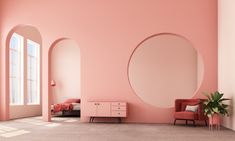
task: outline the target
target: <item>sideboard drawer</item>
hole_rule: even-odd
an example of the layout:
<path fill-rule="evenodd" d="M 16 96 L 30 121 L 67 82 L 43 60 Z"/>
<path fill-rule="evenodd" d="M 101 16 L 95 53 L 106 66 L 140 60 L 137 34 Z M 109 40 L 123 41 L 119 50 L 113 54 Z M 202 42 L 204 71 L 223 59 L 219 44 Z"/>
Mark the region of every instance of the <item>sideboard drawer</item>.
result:
<path fill-rule="evenodd" d="M 112 102 L 112 104 L 111 102 L 112 106 L 126 106 L 128 104 L 125 102 Z"/>
<path fill-rule="evenodd" d="M 126 117 L 127 113 L 126 115 L 126 111 L 112 111 L 111 115 L 113 116 L 111 117 Z"/>
<path fill-rule="evenodd" d="M 113 106 L 113 104 L 111 108 L 112 112 L 114 110 L 126 110 L 127 109 L 126 106 Z"/>

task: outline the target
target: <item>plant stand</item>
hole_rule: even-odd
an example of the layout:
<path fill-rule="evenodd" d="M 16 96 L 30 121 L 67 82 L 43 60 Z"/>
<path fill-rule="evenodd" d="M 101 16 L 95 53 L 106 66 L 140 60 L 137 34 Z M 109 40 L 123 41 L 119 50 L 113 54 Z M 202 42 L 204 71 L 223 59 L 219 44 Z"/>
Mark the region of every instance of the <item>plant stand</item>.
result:
<path fill-rule="evenodd" d="M 209 118 L 209 130 L 214 130 L 214 126 L 216 130 L 220 130 L 220 115 L 219 114 L 215 114 L 210 117 Z"/>

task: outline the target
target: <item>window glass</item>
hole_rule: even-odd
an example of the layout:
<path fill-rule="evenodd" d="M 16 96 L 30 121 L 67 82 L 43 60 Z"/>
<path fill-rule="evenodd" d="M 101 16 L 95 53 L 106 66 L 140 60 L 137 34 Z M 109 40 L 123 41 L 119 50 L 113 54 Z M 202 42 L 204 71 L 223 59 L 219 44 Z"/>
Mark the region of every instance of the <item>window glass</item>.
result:
<path fill-rule="evenodd" d="M 23 84 L 23 46 L 24 46 L 23 43 L 24 38 L 21 36 L 15 33 L 14 33 L 11 38 L 10 41 L 10 54 L 9 58 L 10 66 L 9 70 L 10 70 L 10 92 L 10 104 L 13 105 L 22 105 L 23 103 L 23 91 L 24 93 Z"/>
<path fill-rule="evenodd" d="M 27 40 L 27 103 L 30 104 L 39 104 L 40 102 L 40 73 L 39 75 L 40 70 L 39 51 L 40 45 L 37 43 L 30 40 Z"/>

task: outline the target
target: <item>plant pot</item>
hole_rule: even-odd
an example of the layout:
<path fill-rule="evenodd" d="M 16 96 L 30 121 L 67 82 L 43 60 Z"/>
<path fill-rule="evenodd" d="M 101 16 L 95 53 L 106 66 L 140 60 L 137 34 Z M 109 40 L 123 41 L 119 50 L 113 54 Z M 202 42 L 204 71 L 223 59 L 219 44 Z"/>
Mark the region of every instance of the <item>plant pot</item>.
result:
<path fill-rule="evenodd" d="M 219 114 L 214 114 L 210 117 L 209 118 L 209 125 L 220 125 L 221 118 Z"/>

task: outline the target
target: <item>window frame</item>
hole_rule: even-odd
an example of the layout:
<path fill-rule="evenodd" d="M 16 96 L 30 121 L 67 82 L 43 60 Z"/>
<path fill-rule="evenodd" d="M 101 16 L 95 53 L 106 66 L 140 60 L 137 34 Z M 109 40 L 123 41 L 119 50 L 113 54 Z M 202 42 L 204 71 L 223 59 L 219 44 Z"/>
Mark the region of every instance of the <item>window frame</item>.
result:
<path fill-rule="evenodd" d="M 14 32 L 11 37 L 9 43 L 9 53 L 8 51 L 9 57 L 9 63 L 8 61 L 9 67 L 9 77 L 8 75 L 9 83 L 9 105 L 12 106 L 34 105 L 41 105 L 41 48 L 41 44 L 37 42 L 36 42 L 30 38 L 24 36 Z M 29 62 L 28 57 L 30 57 L 28 50 L 28 44 L 35 46 L 35 59 L 30 58 L 35 61 L 34 70 L 36 70 L 36 72 L 30 71 L 34 73 L 35 80 L 32 80 L 32 83 L 37 83 L 33 86 L 37 87 L 35 89 L 35 100 L 31 100 L 34 102 L 29 102 L 29 95 L 28 88 L 29 90 L 28 79 L 28 64 Z M 13 84 L 11 83 L 15 82 L 11 80 L 16 79 L 12 77 L 14 76 L 13 72 L 18 75 L 15 76 L 19 79 L 18 80 L 17 86 L 18 85 L 16 94 L 13 96 L 20 94 L 19 98 L 13 98 L 15 99 L 19 99 L 20 102 L 14 103 L 12 102 L 13 97 L 12 99 L 13 94 L 11 93 L 13 90 L 12 88 Z M 12 42 L 12 38 L 16 38 L 21 41 L 20 42 L 19 49 L 15 48 L 12 48 L 11 44 L 14 42 Z M 17 58 L 12 55 L 12 51 L 16 52 L 17 53 L 18 52 Z M 17 72 L 11 70 L 14 70 L 11 68 L 16 68 Z M 12 62 L 12 60 L 16 61 L 17 60 L 19 61 L 16 63 Z M 32 94 L 32 89 L 33 89 L 31 84 L 31 96 Z M 14 65 L 15 64 L 17 64 L 17 68 Z M 12 58 L 16 58 L 16 59 L 12 59 Z"/>

